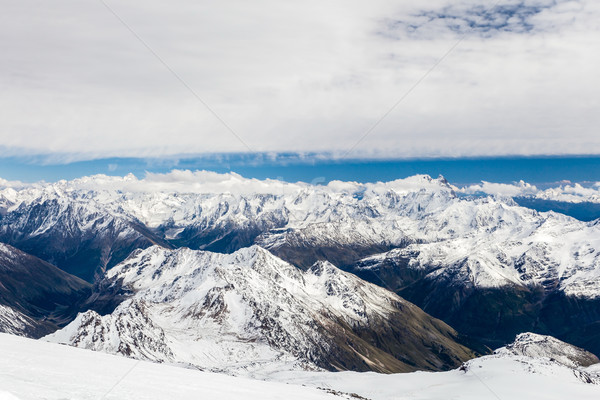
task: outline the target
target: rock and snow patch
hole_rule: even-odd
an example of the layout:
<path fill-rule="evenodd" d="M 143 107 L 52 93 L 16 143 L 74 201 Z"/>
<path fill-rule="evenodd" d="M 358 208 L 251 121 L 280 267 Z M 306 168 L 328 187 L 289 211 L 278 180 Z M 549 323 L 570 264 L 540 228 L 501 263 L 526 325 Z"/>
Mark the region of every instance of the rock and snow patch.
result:
<path fill-rule="evenodd" d="M 530 332 L 519 334 L 514 342 L 500 349 L 496 350 L 495 354 L 502 355 L 519 355 L 537 359 L 544 358 L 561 364 L 571 368 L 586 367 L 600 362 L 600 360 L 593 354 L 587 351 L 559 340 L 551 336 L 535 334 Z"/>
<path fill-rule="evenodd" d="M 0 332 L 17 335 L 22 335 L 29 330 L 35 328 L 35 322 L 29 317 L 7 306 L 0 304 Z"/>

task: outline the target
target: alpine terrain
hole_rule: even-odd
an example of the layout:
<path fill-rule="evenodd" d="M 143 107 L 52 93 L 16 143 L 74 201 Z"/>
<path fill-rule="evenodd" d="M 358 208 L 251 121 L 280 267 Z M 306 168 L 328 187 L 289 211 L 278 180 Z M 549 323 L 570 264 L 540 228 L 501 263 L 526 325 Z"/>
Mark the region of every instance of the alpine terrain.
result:
<path fill-rule="evenodd" d="M 201 369 L 239 373 L 272 370 L 317 369 L 391 372 L 405 372 L 417 369 L 436 370 L 453 368 L 473 356 L 472 351 L 457 342 L 458 334 L 444 323 L 427 315 L 417 307 L 394 294 L 340 270 L 326 261 L 317 262 L 308 270 L 302 271 L 257 246 L 241 249 L 229 255 L 185 249 L 169 250 L 156 246 L 134 252 L 127 260 L 107 272 L 106 278 L 97 286 L 111 293 L 122 292 L 125 299 L 111 313 L 103 316 L 91 310 L 81 314 L 68 326 L 44 339 L 80 347 L 155 361 L 190 365 Z"/>
<path fill-rule="evenodd" d="M 0 326 L 1 330 L 80 347 L 141 359 L 241 375 L 264 376 L 276 371 L 337 370 L 392 372 L 449 370 L 476 356 L 511 343 L 522 332 L 552 336 L 600 355 L 600 222 L 583 222 L 556 212 L 540 212 L 520 206 L 510 198 L 495 196 L 467 196 L 444 179 L 420 175 L 390 182 L 364 183 L 332 181 L 326 185 L 247 179 L 233 173 L 174 171 L 164 175 L 148 174 L 147 178 L 95 176 L 53 183 L 13 184 L 0 188 L 0 229 L 5 273 L 0 282 Z M 24 288 L 23 282 L 37 282 Z"/>

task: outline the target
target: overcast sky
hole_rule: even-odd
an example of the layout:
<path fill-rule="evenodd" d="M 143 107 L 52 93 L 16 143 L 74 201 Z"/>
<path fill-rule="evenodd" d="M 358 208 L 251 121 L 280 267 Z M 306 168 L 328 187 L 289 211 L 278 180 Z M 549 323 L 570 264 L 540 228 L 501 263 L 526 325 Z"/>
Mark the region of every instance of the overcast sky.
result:
<path fill-rule="evenodd" d="M 591 0 L 457 1 L 436 0 L 422 1 L 216 1 L 98 0 L 0 0 L 0 151 L 5 155 L 45 155 L 65 160 L 107 157 L 139 157 L 218 152 L 321 152 L 350 157 L 398 157 L 561 154 L 600 154 L 600 2 Z"/>

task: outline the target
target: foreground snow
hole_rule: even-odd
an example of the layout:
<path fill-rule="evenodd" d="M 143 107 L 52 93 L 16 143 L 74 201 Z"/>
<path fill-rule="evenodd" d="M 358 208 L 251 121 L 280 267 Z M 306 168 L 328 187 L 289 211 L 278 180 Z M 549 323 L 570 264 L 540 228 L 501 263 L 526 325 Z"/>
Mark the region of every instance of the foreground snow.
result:
<path fill-rule="evenodd" d="M 525 355 L 520 351 L 501 349 L 493 355 L 469 361 L 461 369 L 438 373 L 421 372 L 389 375 L 373 373 L 290 372 L 272 373 L 264 376 L 269 382 L 240 378 L 159 364 L 155 364 L 44 342 L 4 334 L 0 335 L 0 400 L 27 399 L 196 399 L 200 398 L 221 399 L 333 399 L 337 398 L 382 400 L 401 399 L 545 399 L 600 399 L 600 385 L 586 382 L 600 382 L 600 365 L 573 368 L 551 358 L 536 345 L 536 358 Z M 539 338 L 528 334 L 519 341 L 530 347 L 533 341 L 539 343 Z M 555 349 L 553 343 L 544 349 Z"/>
<path fill-rule="evenodd" d="M 600 386 L 583 382 L 574 374 L 572 369 L 549 361 L 536 361 L 524 356 L 509 358 L 487 356 L 467 363 L 468 371 L 456 370 L 445 372 L 419 372 L 388 375 L 373 373 L 342 372 L 338 373 L 284 373 L 270 378 L 279 381 L 316 387 L 329 388 L 348 393 L 355 393 L 370 400 L 415 399 L 444 400 L 448 399 L 473 400 L 491 399 L 510 400 L 533 400 L 596 399 L 600 398 Z"/>
<path fill-rule="evenodd" d="M 314 400 L 341 398 L 317 389 L 280 383 L 252 380 L 140 361 L 4 334 L 0 334 L 0 400 L 11 399 L 117 399 L 121 400 L 136 399 L 176 399 L 180 400 L 205 398 L 214 400 L 223 399 L 316 399 Z"/>

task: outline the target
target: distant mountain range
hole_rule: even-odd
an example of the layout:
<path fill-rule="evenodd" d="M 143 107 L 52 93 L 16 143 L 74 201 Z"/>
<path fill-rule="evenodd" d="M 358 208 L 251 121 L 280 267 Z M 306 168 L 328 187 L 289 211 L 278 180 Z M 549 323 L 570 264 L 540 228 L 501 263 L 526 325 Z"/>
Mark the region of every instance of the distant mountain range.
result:
<path fill-rule="evenodd" d="M 235 174 L 221 175 L 206 173 L 194 175 L 195 182 L 154 183 L 133 178 L 93 177 L 0 190 L 0 241 L 43 261 L 19 263 L 23 267 L 49 274 L 49 263 L 94 285 L 93 290 L 82 280 L 63 274 L 60 292 L 71 300 L 34 312 L 3 295 L 1 312 L 19 323 L 1 328 L 35 336 L 73 321 L 51 338 L 70 344 L 160 361 L 179 362 L 220 370 L 236 357 L 245 360 L 230 368 L 251 369 L 250 359 L 314 368 L 391 371 L 450 368 L 473 354 L 509 343 L 521 331 L 550 334 L 600 354 L 600 225 L 597 221 L 583 222 L 554 212 L 542 213 L 520 206 L 508 197 L 463 198 L 445 179 L 420 176 L 384 183 L 366 184 L 334 181 L 325 186 L 245 179 Z M 202 341 L 211 351 L 184 353 L 179 349 Z M 202 326 L 210 339 L 190 334 L 194 326 Z M 356 276 L 389 289 L 401 297 L 362 282 Z M 49 282 L 44 288 L 50 294 L 56 285 Z M 91 309 L 75 318 L 76 312 Z M 423 339 L 430 330 L 430 341 Z"/>

